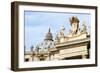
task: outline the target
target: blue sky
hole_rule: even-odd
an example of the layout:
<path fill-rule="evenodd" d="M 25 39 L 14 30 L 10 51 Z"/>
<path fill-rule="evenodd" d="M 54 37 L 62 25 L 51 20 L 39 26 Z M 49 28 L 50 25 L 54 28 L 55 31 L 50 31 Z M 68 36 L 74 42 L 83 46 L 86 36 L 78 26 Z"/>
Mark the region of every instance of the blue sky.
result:
<path fill-rule="evenodd" d="M 65 35 L 67 35 L 69 30 L 70 30 L 71 27 L 69 22 L 69 18 L 72 16 L 77 16 L 80 21 L 80 29 L 83 22 L 84 20 L 86 23 L 87 27 L 90 27 L 91 14 L 90 16 L 90 14 L 78 13 L 69 13 L 53 12 L 44 12 L 40 11 L 42 12 L 36 11 L 24 11 L 25 28 L 25 29 L 25 45 L 27 50 L 29 50 L 32 45 L 34 46 L 39 43 L 43 42 L 44 39 L 46 34 L 47 33 L 49 28 L 50 28 L 53 35 L 53 39 L 55 38 L 55 34 L 59 31 L 61 26 L 64 26 L 65 28 Z M 88 32 L 90 32 L 90 29 L 88 28 Z"/>

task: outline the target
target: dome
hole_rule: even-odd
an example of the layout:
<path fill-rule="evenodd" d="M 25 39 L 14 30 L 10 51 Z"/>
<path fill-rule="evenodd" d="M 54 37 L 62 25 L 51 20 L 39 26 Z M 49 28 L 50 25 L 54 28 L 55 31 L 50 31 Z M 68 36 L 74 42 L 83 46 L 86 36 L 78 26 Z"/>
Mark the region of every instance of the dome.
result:
<path fill-rule="evenodd" d="M 43 42 L 39 44 L 37 44 L 36 48 L 36 52 L 46 53 L 44 52 L 48 53 L 49 51 L 49 49 L 54 48 L 55 48 L 54 44 L 55 46 L 53 39 L 52 32 L 51 34 L 50 29 L 49 27 L 48 33 L 47 33 Z"/>
<path fill-rule="evenodd" d="M 50 27 L 49 30 L 47 34 L 46 35 L 44 40 L 48 40 L 53 41 L 53 37 L 51 32 L 50 31 Z"/>

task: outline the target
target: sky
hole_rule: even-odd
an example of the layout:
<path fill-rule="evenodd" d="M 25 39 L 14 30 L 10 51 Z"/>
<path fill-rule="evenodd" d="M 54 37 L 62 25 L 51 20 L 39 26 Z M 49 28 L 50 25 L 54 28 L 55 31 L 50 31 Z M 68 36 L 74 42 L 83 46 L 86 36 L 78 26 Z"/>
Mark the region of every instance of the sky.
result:
<path fill-rule="evenodd" d="M 43 42 L 43 41 L 45 38 L 46 33 L 47 33 L 50 27 L 51 31 L 51 32 L 53 36 L 53 39 L 55 39 L 55 36 L 58 31 L 59 31 L 62 26 L 66 27 L 65 28 L 65 34 L 66 36 L 69 32 L 69 31 L 71 28 L 69 20 L 69 18 L 73 16 L 77 16 L 80 22 L 79 25 L 80 29 L 81 27 L 83 22 L 85 21 L 87 28 L 87 30 L 90 34 L 90 24 L 91 16 L 90 14 L 78 13 L 69 13 L 65 12 L 67 13 L 59 12 L 54 12 L 38 11 L 24 11 L 24 21 L 25 29 L 24 27 L 25 37 L 24 35 L 25 40 L 25 44 L 24 44 L 26 48 L 26 50 L 30 50 L 30 47 L 33 46 L 34 46 L 39 43 Z"/>

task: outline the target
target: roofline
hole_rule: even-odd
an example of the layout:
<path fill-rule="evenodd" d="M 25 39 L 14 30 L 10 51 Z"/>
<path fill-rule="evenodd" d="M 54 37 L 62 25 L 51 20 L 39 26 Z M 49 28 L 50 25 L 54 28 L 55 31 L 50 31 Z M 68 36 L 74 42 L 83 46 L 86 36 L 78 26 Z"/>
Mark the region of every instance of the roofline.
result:
<path fill-rule="evenodd" d="M 65 43 L 56 44 L 55 47 L 65 46 L 68 45 L 72 45 L 80 43 L 90 42 L 90 37 L 87 38 L 76 40 L 64 42 Z"/>

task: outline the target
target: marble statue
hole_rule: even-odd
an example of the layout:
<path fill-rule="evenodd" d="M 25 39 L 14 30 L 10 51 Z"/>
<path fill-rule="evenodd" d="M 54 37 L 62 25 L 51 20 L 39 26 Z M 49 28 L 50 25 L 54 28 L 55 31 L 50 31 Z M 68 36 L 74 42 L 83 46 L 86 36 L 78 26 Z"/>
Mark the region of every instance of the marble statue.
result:
<path fill-rule="evenodd" d="M 76 35 L 78 33 L 79 27 L 79 19 L 77 17 L 73 16 L 70 18 L 71 30 L 70 31 L 72 35 Z"/>

